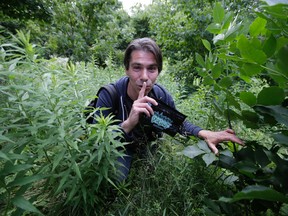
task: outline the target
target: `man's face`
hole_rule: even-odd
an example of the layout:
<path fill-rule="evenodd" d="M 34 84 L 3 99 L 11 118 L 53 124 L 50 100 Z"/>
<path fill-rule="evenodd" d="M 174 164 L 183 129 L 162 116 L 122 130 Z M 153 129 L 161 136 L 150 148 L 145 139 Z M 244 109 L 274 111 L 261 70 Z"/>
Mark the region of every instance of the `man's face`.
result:
<path fill-rule="evenodd" d="M 153 86 L 156 81 L 159 74 L 158 69 L 157 63 L 153 53 L 140 50 L 136 50 L 131 53 L 131 57 L 128 70 L 126 70 L 126 74 L 129 78 L 129 80 L 127 92 L 129 96 L 132 100 L 136 100 L 144 82 L 146 82 L 146 88 L 145 95 L 146 95 L 152 90 Z"/>

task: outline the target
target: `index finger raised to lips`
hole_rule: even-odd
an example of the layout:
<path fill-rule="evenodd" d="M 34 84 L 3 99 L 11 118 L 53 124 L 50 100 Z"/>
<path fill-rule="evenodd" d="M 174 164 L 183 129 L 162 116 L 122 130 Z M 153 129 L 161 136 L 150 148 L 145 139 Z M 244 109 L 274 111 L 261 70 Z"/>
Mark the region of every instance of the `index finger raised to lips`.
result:
<path fill-rule="evenodd" d="M 143 84 L 141 90 L 139 92 L 138 99 L 143 98 L 145 95 L 146 86 L 146 82 L 143 82 Z"/>

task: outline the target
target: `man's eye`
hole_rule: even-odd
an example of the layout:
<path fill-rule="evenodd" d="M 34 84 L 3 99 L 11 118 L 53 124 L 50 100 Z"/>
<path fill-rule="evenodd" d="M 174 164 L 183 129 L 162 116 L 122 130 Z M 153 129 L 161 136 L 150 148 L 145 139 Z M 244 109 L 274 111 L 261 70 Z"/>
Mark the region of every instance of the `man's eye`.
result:
<path fill-rule="evenodd" d="M 154 67 L 150 67 L 147 69 L 151 72 L 155 72 L 157 69 L 157 67 L 153 66 Z"/>
<path fill-rule="evenodd" d="M 142 70 L 141 69 L 141 67 L 139 66 L 133 66 L 133 70 L 136 71 Z"/>

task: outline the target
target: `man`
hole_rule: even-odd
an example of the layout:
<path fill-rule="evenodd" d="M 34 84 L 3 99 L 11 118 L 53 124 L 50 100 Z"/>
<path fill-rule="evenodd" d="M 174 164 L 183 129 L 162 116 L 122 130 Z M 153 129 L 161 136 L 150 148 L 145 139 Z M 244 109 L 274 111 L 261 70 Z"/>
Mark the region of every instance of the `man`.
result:
<path fill-rule="evenodd" d="M 127 176 L 130 168 L 133 154 L 138 151 L 143 151 L 148 142 L 155 140 L 162 133 L 158 129 L 150 125 L 145 124 L 144 118 L 153 116 L 154 112 L 151 105 L 158 106 L 157 100 L 160 100 L 171 107 L 175 108 L 174 102 L 170 94 L 162 87 L 156 83 L 157 78 L 162 69 L 162 56 L 161 51 L 157 44 L 150 38 L 141 38 L 133 41 L 129 44 L 125 52 L 124 61 L 126 72 L 126 76 L 118 80 L 115 84 L 119 97 L 118 111 L 115 115 L 120 121 L 120 126 L 123 131 L 125 141 L 130 143 L 126 148 L 127 157 L 119 158 L 118 161 L 124 165 L 119 168 L 122 174 L 120 181 L 124 180 Z M 216 146 L 221 142 L 226 141 L 230 141 L 243 144 L 241 140 L 237 138 L 232 130 L 228 129 L 224 131 L 215 132 L 203 129 L 184 120 L 180 133 L 184 135 L 192 135 L 204 139 L 211 150 L 218 155 L 218 150 Z M 97 102 L 96 107 L 113 107 L 113 101 L 107 90 L 104 90 L 100 92 Z M 114 113 L 112 109 L 101 111 L 104 116 Z"/>

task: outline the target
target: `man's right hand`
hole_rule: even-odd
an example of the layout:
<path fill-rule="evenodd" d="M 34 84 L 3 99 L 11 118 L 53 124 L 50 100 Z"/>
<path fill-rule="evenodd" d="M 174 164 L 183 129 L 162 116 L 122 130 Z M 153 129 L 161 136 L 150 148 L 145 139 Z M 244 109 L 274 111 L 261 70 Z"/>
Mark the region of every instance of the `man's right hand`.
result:
<path fill-rule="evenodd" d="M 128 133 L 133 130 L 133 129 L 138 123 L 141 115 L 144 114 L 149 117 L 151 117 L 154 113 L 152 108 L 149 104 L 149 103 L 154 105 L 156 106 L 159 104 L 153 98 L 146 96 L 145 95 L 146 86 L 146 82 L 144 82 L 142 87 L 139 93 L 137 100 L 135 100 L 133 104 L 128 118 L 123 122 L 121 126 L 123 130 L 127 133 Z"/>

